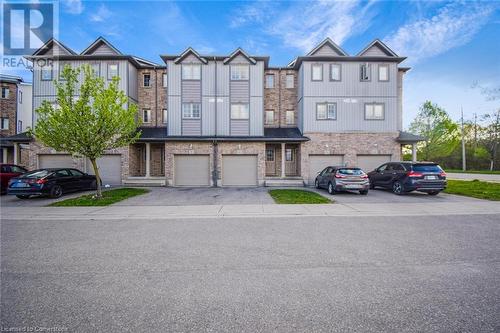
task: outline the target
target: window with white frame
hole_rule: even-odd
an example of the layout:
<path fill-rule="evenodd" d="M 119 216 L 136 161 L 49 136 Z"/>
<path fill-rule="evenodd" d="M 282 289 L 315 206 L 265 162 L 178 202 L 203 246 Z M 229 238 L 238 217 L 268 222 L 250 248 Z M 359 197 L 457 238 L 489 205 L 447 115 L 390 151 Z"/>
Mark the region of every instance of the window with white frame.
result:
<path fill-rule="evenodd" d="M 167 73 L 163 73 L 162 78 L 163 83 L 163 87 L 167 87 L 168 83 L 168 78 Z"/>
<path fill-rule="evenodd" d="M 292 74 L 287 74 L 286 77 L 286 88 L 289 89 L 294 88 L 294 75 Z"/>
<path fill-rule="evenodd" d="M 266 74 L 265 79 L 265 88 L 270 89 L 270 88 L 274 88 L 274 74 Z"/>
<path fill-rule="evenodd" d="M 249 65 L 243 64 L 235 64 L 230 66 L 231 76 L 231 80 L 248 80 L 249 78 Z"/>
<path fill-rule="evenodd" d="M 143 115 L 142 117 L 143 123 L 150 123 L 151 121 L 151 110 L 149 109 L 143 109 Z"/>
<path fill-rule="evenodd" d="M 231 104 L 231 119 L 249 119 L 249 105 L 247 104 L 238 103 L 234 104 Z"/>
<path fill-rule="evenodd" d="M 1 87 L 1 98 L 5 99 L 9 98 L 9 88 L 7 87 Z"/>
<path fill-rule="evenodd" d="M 3 116 L 0 120 L 0 129 L 4 130 L 8 130 L 9 128 L 9 118 L 4 118 Z"/>
<path fill-rule="evenodd" d="M 330 67 L 330 80 L 333 81 L 341 81 L 341 65 L 339 64 L 331 64 Z"/>
<path fill-rule="evenodd" d="M 168 113 L 167 109 L 163 109 L 163 123 L 166 124 L 168 120 Z"/>
<path fill-rule="evenodd" d="M 65 67 L 67 66 L 71 67 L 71 64 L 68 62 L 59 62 L 59 80 L 64 80 L 63 76 L 62 76 L 64 72 Z"/>
<path fill-rule="evenodd" d="M 185 63 L 187 64 L 182 64 L 182 79 L 185 80 L 200 80 L 201 78 L 201 65 L 196 63 Z"/>
<path fill-rule="evenodd" d="M 385 116 L 385 105 L 382 103 L 369 103 L 365 104 L 365 119 L 368 120 L 383 120 Z"/>
<path fill-rule="evenodd" d="M 360 81 L 370 81 L 371 79 L 371 65 L 367 63 L 360 65 Z"/>
<path fill-rule="evenodd" d="M 18 95 L 19 95 L 18 99 L 20 105 L 21 104 L 23 103 L 23 92 L 21 91 L 20 90 Z"/>
<path fill-rule="evenodd" d="M 295 112 L 291 110 L 287 110 L 286 113 L 286 124 L 289 125 L 294 125 L 295 123 Z"/>
<path fill-rule="evenodd" d="M 275 119 L 274 116 L 274 111 L 272 110 L 266 110 L 265 113 L 265 123 L 266 125 L 270 125 L 274 124 Z"/>
<path fill-rule="evenodd" d="M 145 73 L 144 75 L 143 73 L 143 86 L 146 87 L 150 87 L 151 85 L 151 75 L 149 73 Z"/>
<path fill-rule="evenodd" d="M 46 65 L 41 67 L 41 80 L 44 81 L 51 81 L 53 77 L 52 68 L 52 66 Z"/>
<path fill-rule="evenodd" d="M 23 131 L 23 127 L 22 122 L 21 120 L 18 120 L 18 125 L 17 132 L 20 133 Z"/>
<path fill-rule="evenodd" d="M 185 119 L 200 119 L 201 113 L 201 108 L 200 104 L 196 103 L 184 103 L 182 109 L 182 117 Z"/>
<path fill-rule="evenodd" d="M 381 81 L 389 81 L 389 68 L 387 64 L 379 64 L 378 67 L 378 80 Z"/>
<path fill-rule="evenodd" d="M 107 67 L 107 78 L 108 80 L 112 80 L 114 76 L 115 77 L 118 76 L 118 64 L 108 64 Z"/>
<path fill-rule="evenodd" d="M 275 159 L 275 149 L 273 148 L 267 148 L 266 151 L 266 161 L 271 162 L 273 162 Z"/>
<path fill-rule="evenodd" d="M 321 64 L 313 64 L 311 67 L 311 77 L 312 81 L 322 81 L 323 79 L 323 65 Z"/>
<path fill-rule="evenodd" d="M 100 63 L 91 63 L 91 68 L 94 75 L 94 76 L 99 77 L 100 75 Z"/>
<path fill-rule="evenodd" d="M 336 103 L 320 103 L 316 104 L 316 119 L 319 120 L 336 120 L 337 116 L 337 107 Z"/>

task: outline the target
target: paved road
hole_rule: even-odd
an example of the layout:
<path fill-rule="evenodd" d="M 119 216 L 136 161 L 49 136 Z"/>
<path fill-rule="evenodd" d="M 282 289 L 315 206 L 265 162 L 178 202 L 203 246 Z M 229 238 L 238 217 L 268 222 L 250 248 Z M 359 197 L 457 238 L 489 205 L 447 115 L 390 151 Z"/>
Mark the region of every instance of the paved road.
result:
<path fill-rule="evenodd" d="M 270 332 L 382 332 L 491 332 L 500 330 L 500 215 L 473 215 L 469 216 L 375 217 L 317 217 L 194 219 L 143 220 L 139 219 L 99 220 L 1 220 L 1 324 L 3 328 L 33 326 L 66 328 L 71 332 Z"/>

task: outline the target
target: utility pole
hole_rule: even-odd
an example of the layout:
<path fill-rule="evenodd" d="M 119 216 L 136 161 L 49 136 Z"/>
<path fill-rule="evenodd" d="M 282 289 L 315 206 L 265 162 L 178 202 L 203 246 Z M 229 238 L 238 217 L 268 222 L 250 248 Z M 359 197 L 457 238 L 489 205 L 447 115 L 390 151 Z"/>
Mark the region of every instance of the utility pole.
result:
<path fill-rule="evenodd" d="M 464 128 L 464 122 L 463 111 L 463 107 L 461 107 L 461 126 L 462 144 L 462 170 L 465 171 L 466 171 L 466 156 L 465 147 Z"/>

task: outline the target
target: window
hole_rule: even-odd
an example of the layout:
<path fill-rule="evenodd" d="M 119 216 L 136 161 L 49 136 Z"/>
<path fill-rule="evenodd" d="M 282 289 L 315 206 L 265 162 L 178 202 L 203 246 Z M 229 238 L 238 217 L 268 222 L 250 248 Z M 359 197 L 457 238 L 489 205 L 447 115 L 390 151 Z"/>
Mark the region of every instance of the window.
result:
<path fill-rule="evenodd" d="M 238 64 L 236 65 L 231 65 L 231 80 L 248 80 L 249 78 L 249 66 L 244 64 Z"/>
<path fill-rule="evenodd" d="M 168 82 L 168 78 L 167 73 L 163 73 L 162 78 L 163 83 L 163 87 L 167 87 Z"/>
<path fill-rule="evenodd" d="M 168 120 L 168 113 L 167 109 L 163 109 L 163 123 L 166 124 Z"/>
<path fill-rule="evenodd" d="M 94 75 L 98 77 L 100 76 L 100 63 L 93 63 L 90 65 Z"/>
<path fill-rule="evenodd" d="M 273 162 L 275 159 L 275 150 L 273 148 L 270 148 L 266 149 L 266 161 L 271 162 Z"/>
<path fill-rule="evenodd" d="M 0 127 L 1 125 L 0 129 L 3 130 L 8 130 L 9 128 L 9 118 L 1 118 L 0 121 Z"/>
<path fill-rule="evenodd" d="M 23 102 L 23 92 L 21 91 L 19 91 L 19 96 L 18 101 L 19 99 L 19 104 L 22 104 Z"/>
<path fill-rule="evenodd" d="M 322 81 L 323 79 L 323 65 L 321 64 L 313 64 L 311 68 L 312 81 Z"/>
<path fill-rule="evenodd" d="M 151 79 L 151 75 L 148 73 L 143 75 L 143 86 L 146 87 L 150 87 Z"/>
<path fill-rule="evenodd" d="M 5 99 L 9 97 L 9 88 L 7 87 L 2 87 L 1 90 L 1 98 Z"/>
<path fill-rule="evenodd" d="M 199 64 L 183 64 L 182 67 L 182 79 L 185 80 L 200 80 L 201 76 L 201 65 Z"/>
<path fill-rule="evenodd" d="M 64 70 L 64 69 L 66 66 L 70 66 L 72 65 L 68 62 L 59 62 L 59 80 L 64 80 L 64 78 L 62 77 Z"/>
<path fill-rule="evenodd" d="M 113 77 L 118 76 L 118 64 L 108 64 L 107 70 L 108 68 L 107 75 L 107 79 L 112 81 Z"/>
<path fill-rule="evenodd" d="M 16 173 L 26 173 L 27 171 L 27 170 L 23 168 L 16 165 L 12 165 L 10 166 L 11 172 Z"/>
<path fill-rule="evenodd" d="M 249 119 L 249 105 L 247 104 L 231 104 L 231 119 Z"/>
<path fill-rule="evenodd" d="M 339 64 L 331 64 L 330 67 L 330 80 L 333 81 L 341 81 L 341 65 Z"/>
<path fill-rule="evenodd" d="M 274 74 L 267 74 L 265 78 L 265 88 L 274 88 Z"/>
<path fill-rule="evenodd" d="M 289 89 L 295 88 L 294 87 L 294 75 L 292 74 L 287 74 L 286 77 L 286 88 Z"/>
<path fill-rule="evenodd" d="M 286 124 L 289 125 L 294 125 L 295 123 L 295 112 L 293 111 L 288 110 L 287 112 L 286 110 Z"/>
<path fill-rule="evenodd" d="M 274 124 L 274 111 L 268 110 L 270 111 L 265 111 L 265 124 L 270 125 L 270 124 Z"/>
<path fill-rule="evenodd" d="M 336 103 L 318 103 L 316 106 L 316 116 L 317 120 L 336 120 L 337 116 L 336 110 Z"/>
<path fill-rule="evenodd" d="M 187 104 L 183 104 L 182 113 L 183 118 L 186 119 L 199 119 L 201 114 L 200 108 L 200 104 L 192 103 L 185 103 Z"/>
<path fill-rule="evenodd" d="M 368 104 L 365 104 L 365 119 L 368 120 L 383 120 L 384 118 L 384 104 L 380 103 L 372 103 Z"/>
<path fill-rule="evenodd" d="M 290 148 L 286 148 L 285 151 L 285 160 L 288 161 L 293 161 L 294 150 Z"/>
<path fill-rule="evenodd" d="M 362 64 L 360 67 L 360 81 L 370 81 L 371 79 L 371 65 L 366 63 L 367 64 Z"/>
<path fill-rule="evenodd" d="M 378 68 L 378 80 L 381 81 L 389 81 L 389 69 L 388 65 L 379 65 Z"/>
<path fill-rule="evenodd" d="M 151 117 L 150 109 L 143 109 L 143 118 L 142 118 L 144 123 L 148 123 L 151 122 L 151 119 L 150 115 Z"/>
<path fill-rule="evenodd" d="M 79 177 L 83 176 L 83 173 L 75 169 L 71 169 L 69 170 L 72 175 L 78 177 Z"/>
<path fill-rule="evenodd" d="M 70 176 L 70 174 L 68 170 L 64 169 L 63 170 L 59 170 L 55 173 L 55 177 L 65 177 Z"/>
<path fill-rule="evenodd" d="M 20 120 L 18 120 L 18 127 L 17 129 L 18 133 L 21 133 L 23 128 L 22 123 L 22 121 Z"/>
<path fill-rule="evenodd" d="M 52 67 L 47 65 L 41 68 L 41 80 L 44 81 L 51 81 L 52 79 Z"/>

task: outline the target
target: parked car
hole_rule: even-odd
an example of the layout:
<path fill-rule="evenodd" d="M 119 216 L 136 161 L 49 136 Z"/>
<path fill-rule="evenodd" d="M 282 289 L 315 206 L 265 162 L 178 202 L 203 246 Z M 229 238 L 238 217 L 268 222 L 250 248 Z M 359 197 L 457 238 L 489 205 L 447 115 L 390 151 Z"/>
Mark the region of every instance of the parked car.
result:
<path fill-rule="evenodd" d="M 24 168 L 20 166 L 13 164 L 0 164 L 0 190 L 2 194 L 6 193 L 7 191 L 9 181 L 11 178 L 20 176 L 22 174 L 27 172 L 28 171 Z"/>
<path fill-rule="evenodd" d="M 64 193 L 82 190 L 88 190 L 95 189 L 97 185 L 96 177 L 82 172 L 76 169 L 62 168 L 50 168 L 46 169 L 40 169 L 29 172 L 10 180 L 8 190 L 8 195 L 15 195 L 19 198 L 26 199 L 34 195 L 47 195 L 53 198 L 58 198 Z"/>
<path fill-rule="evenodd" d="M 381 187 L 391 189 L 394 193 L 399 195 L 413 191 L 418 191 L 427 193 L 430 195 L 436 195 L 441 191 L 445 189 L 447 184 L 446 179 L 446 174 L 438 164 L 430 162 L 391 162 L 382 165 L 373 171 L 368 173 L 370 181 L 370 188 Z"/>
<path fill-rule="evenodd" d="M 329 166 L 319 173 L 315 180 L 315 184 L 316 188 L 326 188 L 330 194 L 335 194 L 336 192 L 354 190 L 363 195 L 367 195 L 369 188 L 369 180 L 367 174 L 359 168 L 341 167 Z"/>

